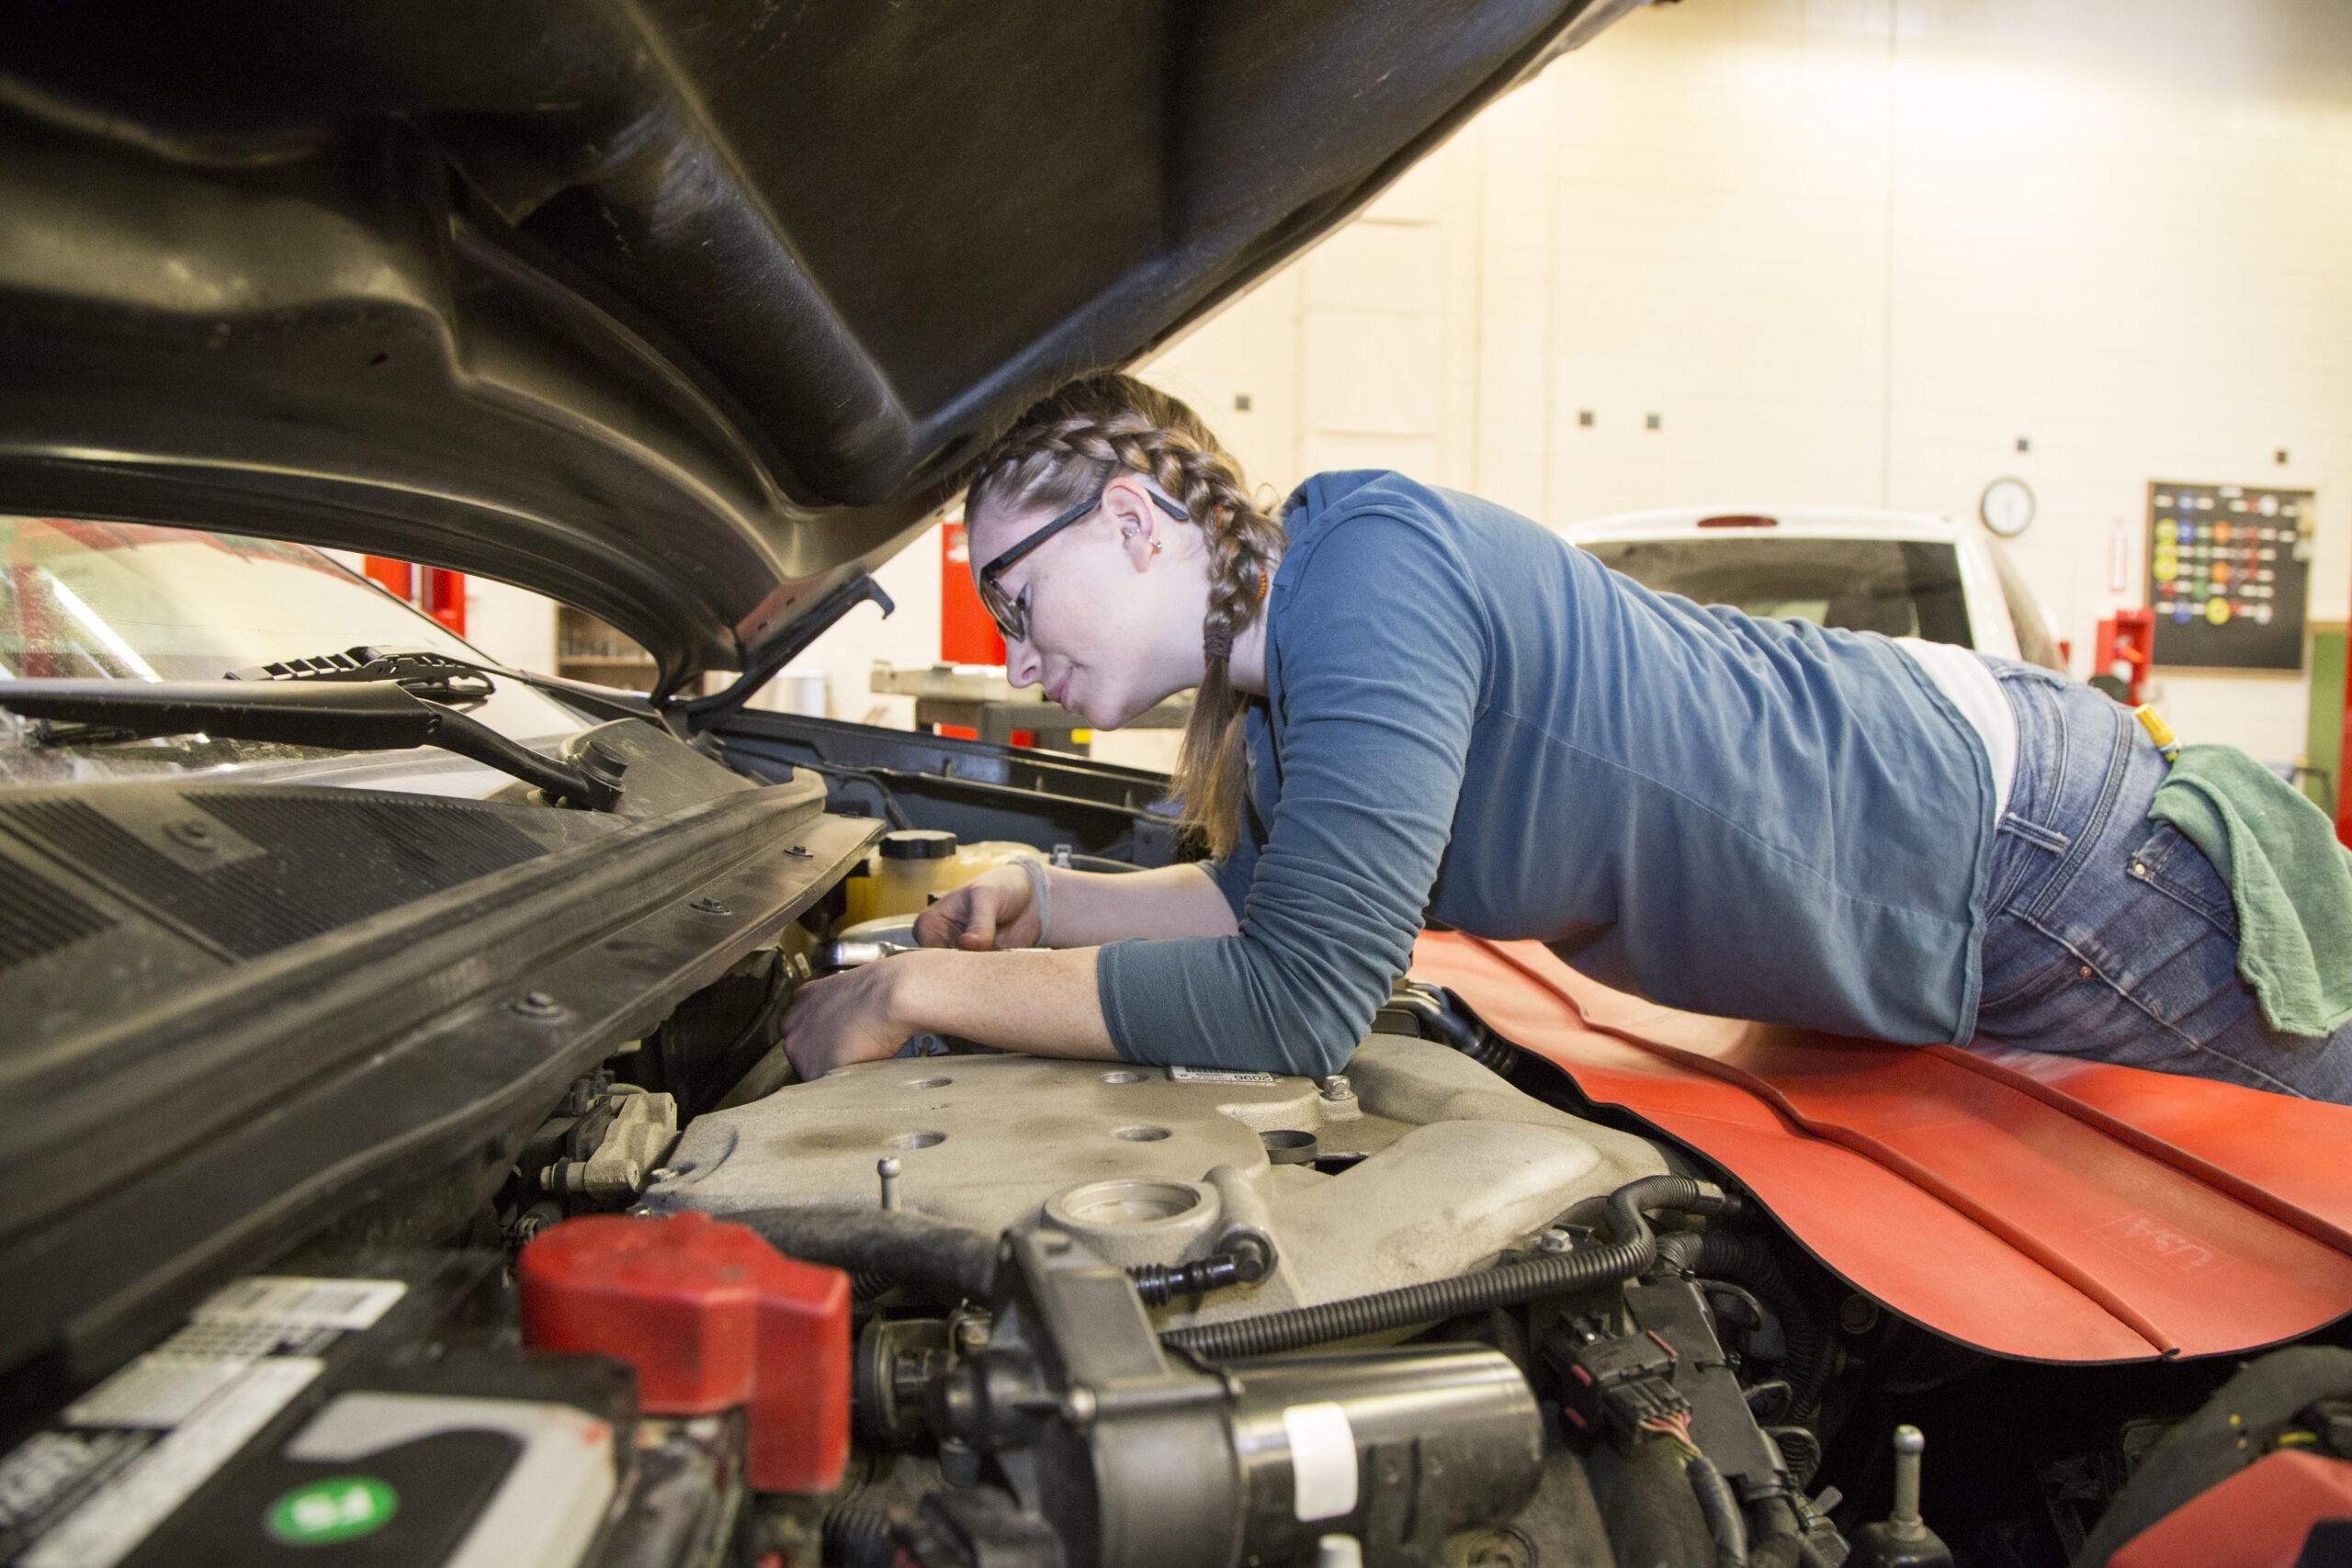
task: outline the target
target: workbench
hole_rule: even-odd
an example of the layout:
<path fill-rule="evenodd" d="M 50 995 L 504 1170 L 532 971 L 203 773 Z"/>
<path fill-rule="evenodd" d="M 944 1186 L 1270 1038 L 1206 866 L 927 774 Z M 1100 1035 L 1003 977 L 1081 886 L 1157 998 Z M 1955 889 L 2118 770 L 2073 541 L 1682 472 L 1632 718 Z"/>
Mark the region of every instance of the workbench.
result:
<path fill-rule="evenodd" d="M 981 741 L 1010 746 L 1015 731 L 1031 733 L 1035 747 L 1080 756 L 1088 755 L 1091 730 L 1082 717 L 1045 698 L 1039 687 L 1012 688 L 1001 669 L 938 664 L 920 669 L 901 669 L 877 660 L 871 668 L 870 691 L 915 698 L 915 726 L 922 730 L 943 725 L 972 730 Z M 1189 723 L 1193 705 L 1189 691 L 1161 703 L 1129 722 L 1124 728 L 1181 729 Z"/>

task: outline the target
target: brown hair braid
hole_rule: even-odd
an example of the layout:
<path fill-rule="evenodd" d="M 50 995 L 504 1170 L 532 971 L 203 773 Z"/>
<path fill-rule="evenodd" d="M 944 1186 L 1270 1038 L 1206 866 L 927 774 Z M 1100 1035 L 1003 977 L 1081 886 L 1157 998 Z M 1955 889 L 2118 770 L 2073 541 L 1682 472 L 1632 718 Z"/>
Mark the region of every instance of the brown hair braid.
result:
<path fill-rule="evenodd" d="M 1187 510 L 1209 546 L 1210 592 L 1204 628 L 1205 671 L 1181 746 L 1175 778 L 1184 824 L 1202 832 L 1214 857 L 1227 857 L 1241 839 L 1247 785 L 1244 739 L 1245 697 L 1229 684 L 1228 658 L 1235 638 L 1261 615 L 1269 575 L 1286 543 L 1281 522 L 1251 501 L 1239 467 L 1190 406 L 1125 374 L 1104 373 L 1074 380 L 1031 407 L 980 460 L 966 499 L 967 521 L 986 507 L 1056 511 L 1076 504 L 1122 470 L 1143 474 Z"/>

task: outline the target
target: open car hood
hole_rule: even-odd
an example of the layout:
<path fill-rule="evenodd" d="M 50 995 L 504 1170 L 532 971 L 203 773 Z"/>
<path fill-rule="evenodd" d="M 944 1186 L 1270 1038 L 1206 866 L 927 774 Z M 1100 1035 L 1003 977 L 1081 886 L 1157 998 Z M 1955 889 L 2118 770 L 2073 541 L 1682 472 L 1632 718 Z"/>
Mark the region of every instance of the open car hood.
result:
<path fill-rule="evenodd" d="M 204 525 L 389 553 L 534 587 L 614 622 L 661 659 L 665 685 L 757 659 L 814 605 L 903 544 L 956 490 L 963 466 L 1030 400 L 1072 373 L 1142 355 L 1347 218 L 1483 104 L 1639 0 L 1054 0 L 1009 6 L 741 0 L 272 0 L 160 10 L 119 0 L 37 0 L 0 20 L 0 509 Z"/>

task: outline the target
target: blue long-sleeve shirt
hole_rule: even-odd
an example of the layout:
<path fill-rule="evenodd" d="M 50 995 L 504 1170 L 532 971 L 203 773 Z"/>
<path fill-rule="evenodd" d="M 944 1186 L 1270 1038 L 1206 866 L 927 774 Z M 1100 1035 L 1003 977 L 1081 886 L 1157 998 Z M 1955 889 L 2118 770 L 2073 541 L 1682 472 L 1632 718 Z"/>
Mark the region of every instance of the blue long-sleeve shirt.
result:
<path fill-rule="evenodd" d="M 1965 1042 L 1973 1028 L 1993 807 L 1990 764 L 1949 698 L 1889 639 L 1766 619 L 1648 591 L 1505 508 L 1389 473 L 1352 472 L 1312 477 L 1290 500 L 1288 548 L 1268 594 L 1268 697 L 1247 718 L 1257 833 L 1212 872 L 1238 914 L 1235 937 L 1117 942 L 1101 952 L 1097 986 L 1112 1040 L 1128 1059 L 1302 1073 L 1335 1072 L 1363 1037 L 1429 915 L 1488 938 L 1544 940 L 1581 972 L 1676 1008 L 1907 1043 Z"/>

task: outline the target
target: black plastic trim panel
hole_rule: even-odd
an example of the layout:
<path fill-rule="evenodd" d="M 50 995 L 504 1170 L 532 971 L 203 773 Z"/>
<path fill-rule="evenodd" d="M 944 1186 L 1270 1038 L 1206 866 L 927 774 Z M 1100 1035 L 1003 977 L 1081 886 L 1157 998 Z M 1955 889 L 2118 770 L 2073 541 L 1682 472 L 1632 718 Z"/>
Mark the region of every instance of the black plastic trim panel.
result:
<path fill-rule="evenodd" d="M 516 1132 L 578 1075 L 781 930 L 838 881 L 879 824 L 822 816 L 813 783 L 729 795 L 589 844 L 550 854 L 223 973 L 161 1009 L 0 1066 L 9 1103 L 41 1110 L 0 1125 L 0 1163 L 41 1177 L 0 1188 L 0 1370 L 61 1347 L 77 1368 L 103 1368 L 210 1283 L 429 1165 L 477 1150 L 487 1172 L 512 1160 Z"/>

